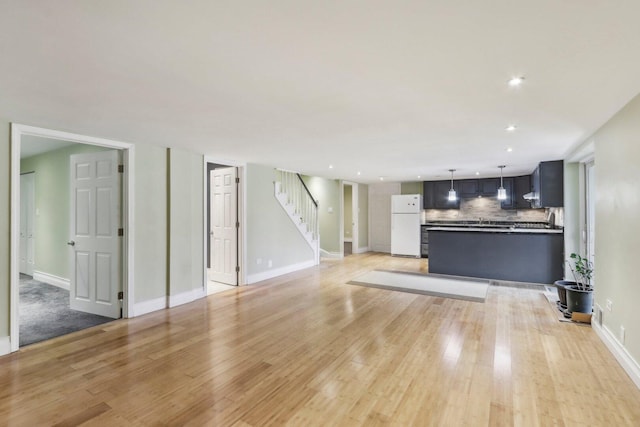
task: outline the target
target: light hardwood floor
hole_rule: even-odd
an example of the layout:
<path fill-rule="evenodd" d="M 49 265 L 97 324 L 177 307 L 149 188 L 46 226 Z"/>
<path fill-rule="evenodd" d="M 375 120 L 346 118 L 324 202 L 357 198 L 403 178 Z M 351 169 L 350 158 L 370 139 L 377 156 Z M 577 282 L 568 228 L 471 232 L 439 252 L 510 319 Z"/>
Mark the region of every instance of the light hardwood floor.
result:
<path fill-rule="evenodd" d="M 22 349 L 20 352 L 0 358 L 0 425 L 79 425 L 116 426 L 139 425 L 215 425 L 220 426 L 311 425 L 528 426 L 640 426 L 640 393 L 590 327 L 560 323 L 540 291 L 505 287 L 490 287 L 486 304 L 391 291 L 344 284 L 362 273 L 377 268 L 425 272 L 426 260 L 394 258 L 379 254 L 360 254 L 262 283 L 215 294 L 193 303 L 129 320 L 121 320 Z"/>

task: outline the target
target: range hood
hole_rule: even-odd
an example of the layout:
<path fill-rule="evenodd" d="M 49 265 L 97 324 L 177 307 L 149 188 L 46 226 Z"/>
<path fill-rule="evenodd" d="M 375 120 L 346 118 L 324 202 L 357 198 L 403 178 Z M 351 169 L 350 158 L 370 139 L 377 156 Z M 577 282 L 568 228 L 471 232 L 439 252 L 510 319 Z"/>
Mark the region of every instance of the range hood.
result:
<path fill-rule="evenodd" d="M 530 192 L 523 195 L 523 197 L 524 199 L 529 201 L 533 200 L 537 200 L 539 197 L 537 193 L 535 192 Z"/>

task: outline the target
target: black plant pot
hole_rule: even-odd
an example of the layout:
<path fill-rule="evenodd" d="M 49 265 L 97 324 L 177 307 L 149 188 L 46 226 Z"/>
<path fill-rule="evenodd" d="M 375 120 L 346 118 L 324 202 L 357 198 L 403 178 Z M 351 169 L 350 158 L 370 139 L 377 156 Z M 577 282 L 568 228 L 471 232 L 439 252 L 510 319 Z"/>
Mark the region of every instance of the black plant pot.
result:
<path fill-rule="evenodd" d="M 577 312 L 591 314 L 593 310 L 593 290 L 582 290 L 578 289 L 577 285 L 571 286 L 566 286 L 567 298 L 567 313 Z"/>
<path fill-rule="evenodd" d="M 554 282 L 557 290 L 559 300 L 558 305 L 559 311 L 563 311 L 567 309 L 567 293 L 566 288 L 569 286 L 574 286 L 578 284 L 574 281 L 559 280 Z"/>

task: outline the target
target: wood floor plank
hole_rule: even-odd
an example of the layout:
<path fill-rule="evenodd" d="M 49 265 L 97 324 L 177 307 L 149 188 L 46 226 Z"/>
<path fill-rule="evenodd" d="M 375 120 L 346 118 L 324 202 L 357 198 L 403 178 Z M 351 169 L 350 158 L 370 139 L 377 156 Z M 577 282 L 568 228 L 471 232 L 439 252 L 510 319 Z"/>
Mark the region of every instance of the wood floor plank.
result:
<path fill-rule="evenodd" d="M 427 260 L 400 258 L 370 252 L 324 262 L 315 267 L 253 285 L 231 289 L 185 305 L 127 320 L 120 320 L 22 349 L 16 353 L 0 358 L 0 425 L 176 425 L 255 426 L 304 425 L 369 426 L 373 425 L 416 426 L 550 425 L 640 426 L 640 393 L 590 327 L 560 322 L 547 300 L 538 289 L 490 286 L 485 304 L 345 284 L 372 269 L 426 272 Z"/>

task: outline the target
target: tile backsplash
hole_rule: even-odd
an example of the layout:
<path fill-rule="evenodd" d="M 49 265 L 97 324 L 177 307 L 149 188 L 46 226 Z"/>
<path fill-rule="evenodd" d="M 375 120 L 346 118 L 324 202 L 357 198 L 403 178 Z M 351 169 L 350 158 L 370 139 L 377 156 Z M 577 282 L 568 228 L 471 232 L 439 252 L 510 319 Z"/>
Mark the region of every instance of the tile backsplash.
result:
<path fill-rule="evenodd" d="M 535 222 L 547 222 L 548 212 L 546 209 L 526 209 L 512 210 L 502 209 L 500 202 L 496 197 L 483 197 L 481 198 L 464 198 L 460 200 L 460 209 L 433 209 L 423 210 L 422 217 L 424 221 L 435 220 L 478 220 L 481 218 L 485 220 L 510 221 Z M 562 208 L 555 208 L 556 225 L 558 225 L 563 216 L 557 210 Z"/>

